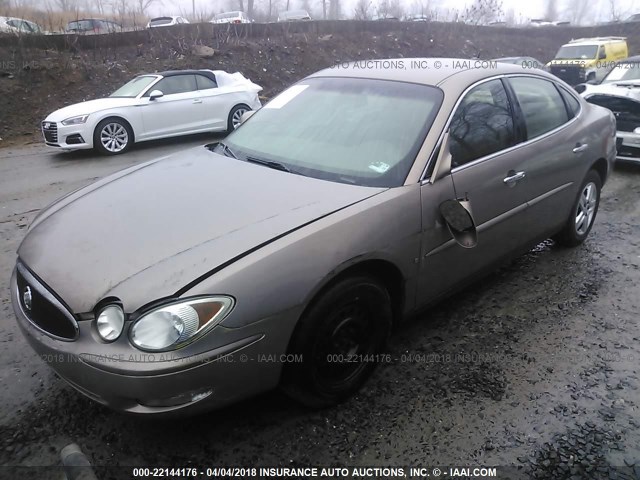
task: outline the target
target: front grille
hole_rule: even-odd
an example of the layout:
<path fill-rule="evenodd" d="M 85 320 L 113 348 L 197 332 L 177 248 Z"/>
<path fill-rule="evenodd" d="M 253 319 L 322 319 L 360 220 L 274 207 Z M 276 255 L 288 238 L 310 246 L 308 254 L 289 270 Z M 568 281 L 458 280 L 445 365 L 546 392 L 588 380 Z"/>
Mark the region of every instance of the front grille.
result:
<path fill-rule="evenodd" d="M 609 95 L 593 95 L 587 98 L 588 102 L 611 110 L 616 119 L 617 131 L 626 132 L 631 132 L 640 127 L 640 102 L 626 98 Z"/>
<path fill-rule="evenodd" d="M 550 67 L 550 72 L 554 75 L 571 85 L 576 85 L 584 82 L 583 70 L 579 66 L 571 65 L 554 65 Z"/>
<path fill-rule="evenodd" d="M 19 263 L 17 271 L 17 294 L 22 310 L 29 320 L 36 326 L 47 333 L 65 340 L 74 340 L 77 335 L 77 323 L 72 315 L 50 291 L 21 265 Z"/>
<path fill-rule="evenodd" d="M 58 134 L 57 123 L 53 122 L 43 121 L 42 124 L 42 131 L 46 142 L 58 143 Z"/>

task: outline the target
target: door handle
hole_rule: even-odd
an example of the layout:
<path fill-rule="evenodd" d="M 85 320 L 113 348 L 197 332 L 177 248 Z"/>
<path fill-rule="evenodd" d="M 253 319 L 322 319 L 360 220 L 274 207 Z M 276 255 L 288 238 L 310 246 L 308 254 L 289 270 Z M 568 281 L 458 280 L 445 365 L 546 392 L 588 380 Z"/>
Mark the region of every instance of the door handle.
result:
<path fill-rule="evenodd" d="M 516 183 L 522 179 L 525 178 L 526 174 L 524 171 L 517 172 L 513 171 L 508 172 L 508 176 L 503 179 L 504 184 L 505 184 L 510 187 L 515 186 Z"/>
<path fill-rule="evenodd" d="M 575 154 L 583 152 L 587 150 L 588 148 L 588 144 L 581 144 L 577 143 L 575 148 L 572 150 Z"/>
<path fill-rule="evenodd" d="M 202 103 L 202 99 L 194 99 L 193 102 L 194 104 L 198 104 Z"/>

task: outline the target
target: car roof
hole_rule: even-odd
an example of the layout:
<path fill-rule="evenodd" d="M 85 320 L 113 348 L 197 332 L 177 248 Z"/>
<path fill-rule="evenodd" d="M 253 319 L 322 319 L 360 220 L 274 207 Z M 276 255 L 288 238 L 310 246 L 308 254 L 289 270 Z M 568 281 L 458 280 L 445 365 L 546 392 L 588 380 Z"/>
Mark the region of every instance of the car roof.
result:
<path fill-rule="evenodd" d="M 296 10 L 292 10 L 284 11 L 279 13 L 280 16 L 284 16 L 303 15 L 307 16 L 310 14 L 305 10 L 300 9 Z"/>
<path fill-rule="evenodd" d="M 215 81 L 216 81 L 215 74 L 212 70 L 200 69 L 187 69 L 185 70 L 174 70 L 159 72 L 152 74 L 146 74 L 149 75 L 159 75 L 164 77 L 168 77 L 185 74 L 200 74 L 205 76 Z"/>
<path fill-rule="evenodd" d="M 626 37 L 594 37 L 590 38 L 584 38 L 574 39 L 567 43 L 562 46 L 570 46 L 568 45 L 577 46 L 583 46 L 600 45 L 616 43 L 626 43 Z"/>
<path fill-rule="evenodd" d="M 498 75 L 523 73 L 522 65 L 498 62 L 493 60 L 447 58 L 397 58 L 395 59 L 363 60 L 341 64 L 327 68 L 309 76 L 312 77 L 344 77 L 388 80 L 436 86 L 440 84 L 451 77 L 459 78 L 462 84 L 470 84 L 482 79 Z M 537 75 L 557 80 L 557 78 L 539 70 L 527 69 L 524 73 Z M 484 62 L 493 62 L 488 65 L 484 63 L 489 68 L 482 68 Z M 412 61 L 417 66 L 412 69 Z"/>

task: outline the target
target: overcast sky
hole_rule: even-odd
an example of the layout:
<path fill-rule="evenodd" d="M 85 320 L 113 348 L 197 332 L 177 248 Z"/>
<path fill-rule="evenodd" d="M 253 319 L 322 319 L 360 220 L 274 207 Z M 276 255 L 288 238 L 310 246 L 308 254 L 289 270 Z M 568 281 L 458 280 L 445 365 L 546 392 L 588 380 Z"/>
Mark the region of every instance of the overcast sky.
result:
<path fill-rule="evenodd" d="M 155 15 L 166 15 L 183 13 L 189 15 L 192 11 L 192 1 L 195 2 L 196 12 L 228 10 L 229 3 L 238 1 L 231 0 L 164 0 L 162 4 L 157 4 L 152 6 L 149 13 Z M 591 5 L 585 20 L 598 21 L 609 20 L 611 8 L 609 0 L 557 0 L 559 17 L 570 17 L 569 13 L 565 14 L 562 12 L 576 7 L 578 3 L 587 2 Z M 549 0 L 503 0 L 503 10 L 513 9 L 517 16 L 526 19 L 543 17 Z M 463 11 L 467 5 L 473 4 L 473 0 L 429 0 L 421 0 L 423 4 L 439 5 L 441 9 L 456 9 Z M 614 0 L 618 12 L 623 18 L 633 13 L 640 13 L 640 0 Z M 357 0 L 342 0 L 344 16 L 352 16 L 354 7 Z M 308 0 L 317 15 L 321 13 L 321 0 Z M 292 8 L 300 8 L 300 0 L 291 0 Z M 403 0 L 404 5 L 408 7 L 417 0 Z M 255 0 L 257 5 L 263 5 L 269 0 Z M 371 0 L 374 6 L 380 0 Z M 281 0 L 277 3 L 284 4 L 285 0 Z"/>

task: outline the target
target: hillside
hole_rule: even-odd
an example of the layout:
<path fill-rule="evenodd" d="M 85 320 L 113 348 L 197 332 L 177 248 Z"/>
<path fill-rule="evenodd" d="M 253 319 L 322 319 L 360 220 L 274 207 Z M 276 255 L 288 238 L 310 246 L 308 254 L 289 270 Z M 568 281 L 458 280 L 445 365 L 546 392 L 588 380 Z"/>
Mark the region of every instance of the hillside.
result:
<path fill-rule="evenodd" d="M 238 71 L 264 87 L 263 96 L 269 98 L 290 84 L 319 69 L 348 60 L 399 57 L 475 57 L 485 59 L 515 55 L 527 55 L 546 61 L 552 57 L 559 46 L 572 38 L 599 35 L 623 35 L 628 37 L 630 54 L 640 54 L 640 30 L 630 25 L 590 28 L 558 28 L 516 29 L 436 23 L 372 22 L 343 21 L 339 22 L 311 22 L 304 25 L 251 25 L 241 28 L 193 25 L 160 31 L 144 31 L 92 37 L 54 36 L 31 38 L 0 37 L 0 95 L 2 99 L 0 114 L 0 146 L 39 139 L 39 123 L 49 112 L 65 105 L 106 95 L 137 74 L 179 68 L 207 68 Z M 214 48 L 214 54 L 207 58 L 198 54 L 199 45 Z"/>

